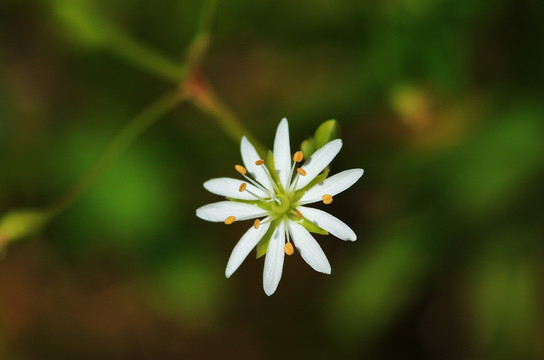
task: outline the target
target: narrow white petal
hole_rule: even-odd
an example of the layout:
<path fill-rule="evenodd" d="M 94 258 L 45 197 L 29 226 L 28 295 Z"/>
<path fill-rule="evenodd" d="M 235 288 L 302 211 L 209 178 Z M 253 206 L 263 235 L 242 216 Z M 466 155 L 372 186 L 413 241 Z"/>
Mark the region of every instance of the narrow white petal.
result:
<path fill-rule="evenodd" d="M 269 296 L 273 294 L 277 288 L 282 275 L 284 258 L 285 230 L 283 222 L 282 221 L 273 234 L 269 244 L 265 259 L 263 275 L 263 286 L 265 293 Z"/>
<path fill-rule="evenodd" d="M 257 244 L 267 231 L 271 223 L 265 223 L 256 229 L 252 226 L 242 237 L 238 242 L 234 248 L 228 261 L 225 274 L 228 279 L 237 269 L 242 263 L 251 251 Z"/>
<path fill-rule="evenodd" d="M 251 176 L 255 179 L 262 185 L 269 190 L 273 190 L 273 187 L 265 171 L 261 165 L 256 165 L 255 162 L 259 160 L 262 160 L 253 146 L 246 137 L 243 137 L 241 141 L 241 153 L 244 164 L 250 176 Z"/>
<path fill-rule="evenodd" d="M 223 222 L 227 217 L 232 216 L 236 217 L 236 221 L 251 219 L 264 216 L 268 213 L 267 212 L 255 205 L 238 202 L 228 201 L 222 201 L 220 202 L 212 203 L 201 207 L 196 210 L 196 215 L 201 219 L 214 222 Z"/>
<path fill-rule="evenodd" d="M 302 197 L 299 202 L 299 204 L 306 204 L 321 201 L 323 195 L 328 194 L 333 196 L 347 189 L 357 182 L 364 172 L 364 169 L 352 169 L 350 170 L 346 170 L 332 176 L 317 184 L 307 191 Z"/>
<path fill-rule="evenodd" d="M 286 189 L 289 183 L 289 178 L 291 167 L 291 154 L 289 140 L 289 133 L 288 122 L 285 117 L 280 123 L 277 129 L 275 139 L 273 152 L 274 156 L 274 162 L 275 168 L 282 186 Z"/>
<path fill-rule="evenodd" d="M 340 220 L 324 211 L 317 209 L 307 207 L 299 206 L 297 208 L 304 217 L 312 222 L 321 228 L 327 231 L 340 239 L 345 240 L 354 241 L 357 239 L 356 235 L 350 227 Z"/>
<path fill-rule="evenodd" d="M 291 221 L 290 220 L 289 226 L 293 241 L 296 247 L 301 254 L 302 258 L 316 271 L 328 274 L 331 274 L 331 267 L 325 254 L 317 242 L 307 230 L 303 226 Z"/>
<path fill-rule="evenodd" d="M 306 172 L 306 176 L 300 176 L 296 189 L 301 189 L 313 180 L 319 173 L 326 168 L 338 153 L 342 146 L 342 139 L 337 139 L 328 143 L 314 153 L 305 163 L 301 168 Z"/>
<path fill-rule="evenodd" d="M 246 200 L 258 200 L 247 191 L 240 192 L 239 190 L 241 183 L 247 183 L 246 189 L 260 197 L 264 197 L 268 196 L 265 194 L 258 188 L 245 181 L 240 180 L 231 178 L 216 178 L 205 182 L 203 185 L 205 189 L 215 194 L 235 199 Z"/>

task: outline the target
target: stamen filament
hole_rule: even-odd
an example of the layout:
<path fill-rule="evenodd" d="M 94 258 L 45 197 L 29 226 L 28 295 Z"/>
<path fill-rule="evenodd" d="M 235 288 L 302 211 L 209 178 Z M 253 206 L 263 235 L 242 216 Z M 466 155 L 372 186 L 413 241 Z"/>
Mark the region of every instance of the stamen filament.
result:
<path fill-rule="evenodd" d="M 296 162 L 293 162 L 293 163 L 290 170 L 289 176 L 288 178 L 290 182 L 293 176 L 294 171 L 296 166 Z M 289 187 L 290 189 L 290 186 Z"/>
<path fill-rule="evenodd" d="M 253 185 L 255 186 L 265 193 L 266 193 L 271 196 L 273 196 L 273 193 L 262 185 L 248 176 L 247 175 L 243 175 L 245 179 Z"/>
<path fill-rule="evenodd" d="M 298 181 L 300 177 L 300 175 L 297 171 L 297 174 L 294 181 L 293 181 L 292 185 L 289 190 L 290 193 L 294 192 L 296 189 L 297 184 L 298 186 Z"/>
<path fill-rule="evenodd" d="M 263 162 L 259 164 L 264 168 L 264 171 L 267 176 L 268 177 L 276 192 L 280 192 L 278 187 L 277 186 L 268 169 L 266 165 L 264 165 L 264 160 Z"/>
<path fill-rule="evenodd" d="M 264 219 L 265 220 L 260 221 L 260 225 L 263 225 L 272 221 L 277 218 L 271 218 L 273 217 L 269 216 Z"/>
<path fill-rule="evenodd" d="M 275 200 L 276 199 L 265 199 L 259 196 L 247 189 L 244 190 L 253 196 L 257 199 L 262 202 L 267 202 Z"/>

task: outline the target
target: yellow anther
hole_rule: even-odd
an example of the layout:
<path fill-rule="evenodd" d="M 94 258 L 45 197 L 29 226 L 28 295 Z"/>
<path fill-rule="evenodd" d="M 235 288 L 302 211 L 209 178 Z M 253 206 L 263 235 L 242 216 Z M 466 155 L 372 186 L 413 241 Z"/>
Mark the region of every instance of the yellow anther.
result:
<path fill-rule="evenodd" d="M 302 215 L 297 209 L 296 211 L 296 215 L 299 220 L 302 216 Z"/>
<path fill-rule="evenodd" d="M 285 243 L 284 250 L 287 255 L 292 255 L 294 252 L 294 248 L 291 242 Z"/>
<path fill-rule="evenodd" d="M 229 225 L 233 223 L 236 219 L 236 217 L 234 216 L 230 216 L 225 219 L 225 224 Z"/>
<path fill-rule="evenodd" d="M 294 154 L 293 159 L 293 161 L 297 162 L 297 163 L 302 161 L 304 157 L 303 153 L 302 151 L 298 151 Z"/>
<path fill-rule="evenodd" d="M 254 223 L 253 225 L 255 229 L 258 229 L 260 226 L 260 221 L 259 219 L 255 219 Z"/>
<path fill-rule="evenodd" d="M 247 174 L 247 172 L 246 168 L 240 165 L 235 165 L 236 172 L 237 170 L 240 174 L 245 175 Z"/>
<path fill-rule="evenodd" d="M 257 160 L 255 163 L 255 165 L 262 165 L 266 162 L 264 160 L 260 159 L 261 160 Z"/>
<path fill-rule="evenodd" d="M 297 170 L 298 174 L 302 176 L 306 176 L 306 172 L 305 170 L 301 168 L 297 168 Z"/>
<path fill-rule="evenodd" d="M 322 196 L 323 202 L 324 204 L 328 204 L 327 205 L 332 203 L 333 201 L 333 197 L 331 195 L 327 194 L 326 194 Z"/>
<path fill-rule="evenodd" d="M 242 192 L 246 190 L 247 184 L 248 183 L 242 183 L 239 188 L 239 192 Z"/>

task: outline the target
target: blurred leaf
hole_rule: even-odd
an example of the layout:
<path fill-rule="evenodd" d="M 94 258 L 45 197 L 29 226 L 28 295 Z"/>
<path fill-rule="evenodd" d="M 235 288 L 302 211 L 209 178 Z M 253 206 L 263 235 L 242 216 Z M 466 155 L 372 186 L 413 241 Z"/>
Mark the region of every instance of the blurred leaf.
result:
<path fill-rule="evenodd" d="M 66 215 L 72 244 L 64 244 L 69 248 L 77 247 L 81 250 L 98 249 L 112 246 L 112 241 L 123 248 L 134 250 L 141 249 L 145 244 L 158 240 L 154 237 L 172 221 L 173 198 L 170 193 L 170 186 L 168 166 L 157 161 L 159 158 L 149 145 L 144 145 L 140 143 L 136 144 L 100 177 L 97 181 Z M 60 183 L 70 183 L 84 173 L 90 165 L 94 163 L 104 148 L 104 144 L 111 136 L 103 129 L 96 126 L 92 129 L 79 128 L 71 131 L 68 144 L 59 148 L 63 155 L 59 162 L 63 167 L 58 170 L 60 176 L 64 177 Z M 183 184 L 178 184 L 176 191 L 183 191 Z M 92 239 L 92 241 L 80 241 L 83 239 Z"/>
<path fill-rule="evenodd" d="M 539 358 L 538 353 L 542 356 L 541 340 L 542 328 L 539 320 L 540 308 L 538 295 L 540 278 L 537 265 L 539 262 L 534 253 L 527 253 L 527 250 L 519 249 L 520 234 L 517 230 L 513 233 L 506 231 L 493 238 L 481 253 L 468 276 L 468 293 L 469 317 L 474 331 L 473 335 L 480 354 L 487 358 L 500 359 L 528 359 Z"/>
<path fill-rule="evenodd" d="M 408 219 L 394 224 L 389 224 L 385 232 L 374 237 L 374 247 L 364 251 L 364 255 L 352 262 L 352 267 L 345 271 L 349 274 L 338 287 L 329 303 L 328 314 L 332 324 L 331 330 L 340 342 L 365 344 L 380 337 L 386 329 L 402 311 L 405 307 L 410 304 L 422 285 L 422 280 L 428 273 L 431 260 L 423 241 L 426 231 L 426 222 L 422 219 Z"/>
<path fill-rule="evenodd" d="M 223 292 L 224 272 L 216 266 L 217 262 L 212 259 L 206 258 L 201 254 L 193 256 L 176 256 L 162 264 L 149 280 L 151 284 L 143 284 L 148 294 L 148 299 L 158 312 L 169 318 L 173 316 L 179 317 L 183 324 L 195 330 L 204 330 L 213 327 L 217 316 L 218 303 L 225 301 Z"/>
<path fill-rule="evenodd" d="M 507 206 L 510 199 L 518 195 L 528 177 L 541 168 L 544 161 L 544 149 L 542 145 L 542 136 L 544 129 L 542 118 L 542 112 L 535 108 L 529 107 L 518 107 L 498 115 L 497 121 L 487 123 L 486 131 L 478 133 L 461 146 L 458 151 L 452 154 L 451 163 L 447 170 L 446 182 L 447 188 L 445 194 L 449 196 L 454 205 L 463 213 L 470 215 L 487 214 Z"/>

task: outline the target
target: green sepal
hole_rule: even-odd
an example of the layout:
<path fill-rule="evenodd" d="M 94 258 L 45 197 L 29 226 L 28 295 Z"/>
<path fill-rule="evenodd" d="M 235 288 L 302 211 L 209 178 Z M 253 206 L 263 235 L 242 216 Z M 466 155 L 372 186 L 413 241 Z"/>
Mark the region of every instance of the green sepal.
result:
<path fill-rule="evenodd" d="M 244 203 L 254 205 L 259 205 L 260 201 L 258 200 L 248 200 L 238 199 L 227 197 L 225 198 L 228 200 L 234 202 Z"/>
<path fill-rule="evenodd" d="M 266 254 L 270 240 L 281 219 L 277 219 L 273 221 L 272 222 L 269 228 L 265 234 L 258 243 L 256 247 L 256 257 L 257 259 L 261 257 Z"/>
<path fill-rule="evenodd" d="M 228 197 L 226 197 L 226 199 L 233 202 L 237 202 L 242 203 L 249 204 L 257 206 L 262 209 L 268 212 L 272 211 L 272 208 L 270 204 L 268 203 L 264 203 L 258 200 L 248 200 L 236 199 Z"/>
<path fill-rule="evenodd" d="M 334 119 L 326 121 L 319 126 L 315 133 L 314 137 L 314 141 L 316 148 L 316 150 L 320 148 L 326 144 L 334 139 L 338 138 L 340 134 L 340 130 L 339 123 Z"/>
<path fill-rule="evenodd" d="M 309 189 L 325 180 L 328 176 L 330 169 L 326 168 L 321 174 L 317 176 L 307 185 L 301 189 L 297 190 L 291 200 L 294 203 L 298 202 L 302 197 Z"/>
<path fill-rule="evenodd" d="M 290 214 L 288 216 L 290 220 L 299 224 L 306 228 L 309 232 L 324 235 L 328 235 L 329 233 L 325 230 L 319 227 L 319 226 L 305 218 L 303 216 L 299 219 L 296 215 Z"/>
<path fill-rule="evenodd" d="M 284 190 L 279 180 L 279 177 L 276 172 L 275 167 L 273 152 L 270 150 L 267 151 L 265 165 L 269 171 L 276 185 L 283 191 Z"/>
<path fill-rule="evenodd" d="M 316 151 L 332 140 L 338 138 L 340 134 L 340 130 L 339 123 L 335 119 L 331 119 L 321 124 L 317 129 L 313 137 L 302 142 L 301 147 L 305 157 L 307 159 Z"/>

